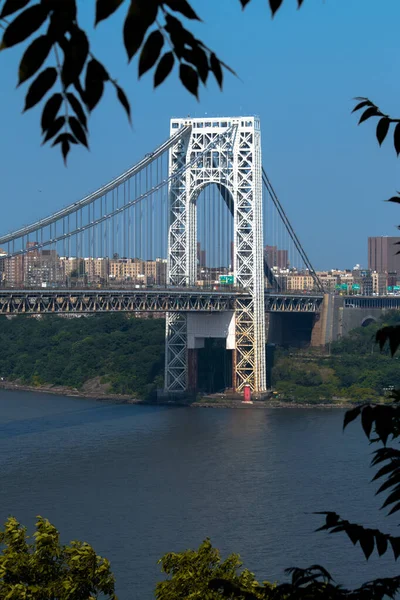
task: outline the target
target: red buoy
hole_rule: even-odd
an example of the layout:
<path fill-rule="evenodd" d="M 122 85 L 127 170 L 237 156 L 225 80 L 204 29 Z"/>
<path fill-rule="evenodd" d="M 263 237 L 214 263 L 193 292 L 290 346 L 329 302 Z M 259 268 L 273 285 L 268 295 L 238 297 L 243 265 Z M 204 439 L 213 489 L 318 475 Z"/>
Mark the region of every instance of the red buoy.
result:
<path fill-rule="evenodd" d="M 250 402 L 251 400 L 251 390 L 250 385 L 246 384 L 244 387 L 243 396 L 243 401 L 246 402 Z"/>

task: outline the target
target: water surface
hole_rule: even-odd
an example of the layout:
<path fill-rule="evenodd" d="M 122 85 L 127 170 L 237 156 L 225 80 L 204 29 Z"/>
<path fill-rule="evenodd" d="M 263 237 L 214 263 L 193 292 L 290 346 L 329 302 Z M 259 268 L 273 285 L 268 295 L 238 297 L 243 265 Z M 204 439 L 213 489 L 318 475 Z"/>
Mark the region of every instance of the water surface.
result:
<path fill-rule="evenodd" d="M 373 559 L 367 563 L 360 552 L 341 534 L 313 533 L 323 520 L 311 512 L 318 510 L 335 510 L 347 518 L 396 532 L 396 517 L 385 519 L 376 510 L 382 502 L 373 495 L 375 488 L 368 483 L 374 473 L 368 468 L 371 450 L 358 425 L 353 425 L 342 435 L 343 410 L 295 409 L 238 410 L 174 408 L 108 404 L 92 400 L 30 393 L 0 391 L 0 521 L 12 514 L 31 529 L 37 514 L 48 517 L 61 532 L 63 541 L 79 539 L 90 542 L 99 553 L 110 559 L 117 579 L 117 590 L 120 600 L 151 598 L 156 581 L 160 578 L 157 561 L 165 552 L 197 547 L 206 536 L 224 553 L 239 552 L 244 562 L 260 579 L 282 580 L 284 567 L 323 564 L 344 584 L 353 585 L 382 574 L 393 575 L 396 571 L 393 560 Z"/>

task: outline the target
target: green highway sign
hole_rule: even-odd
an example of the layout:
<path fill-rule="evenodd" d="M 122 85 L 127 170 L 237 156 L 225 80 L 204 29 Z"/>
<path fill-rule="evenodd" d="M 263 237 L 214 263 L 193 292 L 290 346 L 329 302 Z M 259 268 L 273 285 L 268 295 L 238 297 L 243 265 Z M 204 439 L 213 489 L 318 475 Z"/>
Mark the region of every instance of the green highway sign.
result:
<path fill-rule="evenodd" d="M 235 284 L 234 283 L 234 276 L 232 275 L 220 275 L 219 280 L 220 284 L 231 285 Z"/>

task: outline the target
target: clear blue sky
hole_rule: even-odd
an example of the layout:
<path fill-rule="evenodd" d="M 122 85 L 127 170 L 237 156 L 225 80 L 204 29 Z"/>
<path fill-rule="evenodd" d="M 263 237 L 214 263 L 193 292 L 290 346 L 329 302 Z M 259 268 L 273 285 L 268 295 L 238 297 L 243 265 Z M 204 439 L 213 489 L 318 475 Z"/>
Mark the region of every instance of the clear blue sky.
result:
<path fill-rule="evenodd" d="M 227 76 L 223 93 L 212 82 L 201 93 L 199 103 L 179 85 L 176 73 L 155 92 L 152 88 L 152 78 L 148 75 L 138 82 L 136 61 L 128 66 L 121 40 L 123 6 L 109 23 L 101 24 L 92 35 L 94 49 L 130 96 L 133 114 L 133 129 L 129 128 L 125 115 L 110 90 L 91 118 L 90 152 L 74 148 L 66 169 L 57 150 L 40 146 L 40 110 L 36 108 L 21 116 L 24 90 L 15 90 L 17 68 L 22 49 L 1 53 L 0 119 L 1 145 L 1 233 L 38 219 L 82 197 L 120 173 L 169 136 L 170 117 L 183 116 L 257 114 L 261 117 L 263 141 L 263 163 L 297 233 L 316 268 L 352 268 L 357 262 L 365 266 L 367 261 L 367 237 L 374 235 L 396 235 L 400 212 L 397 206 L 381 202 L 400 188 L 399 164 L 389 139 L 380 150 L 376 142 L 372 122 L 358 128 L 356 116 L 350 114 L 353 96 L 369 96 L 393 116 L 400 116 L 400 80 L 398 73 L 400 3 L 396 0 L 308 0 L 298 12 L 296 0 L 285 0 L 283 7 L 272 21 L 266 0 L 253 0 L 243 13 L 238 0 L 193 0 L 193 5 L 206 22 L 197 26 L 198 33 L 241 77 Z M 78 0 L 82 15 L 81 24 L 92 29 L 95 0 Z"/>

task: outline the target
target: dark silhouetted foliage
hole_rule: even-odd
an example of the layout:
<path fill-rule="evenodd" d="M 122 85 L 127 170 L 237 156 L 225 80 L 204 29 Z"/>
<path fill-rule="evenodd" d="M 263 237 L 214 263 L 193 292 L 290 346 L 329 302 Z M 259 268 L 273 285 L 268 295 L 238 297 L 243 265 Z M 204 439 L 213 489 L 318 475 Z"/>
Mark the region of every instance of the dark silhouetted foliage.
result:
<path fill-rule="evenodd" d="M 52 141 L 52 146 L 59 145 L 65 161 L 73 143 L 88 147 L 88 132 L 87 117 L 100 101 L 106 84 L 114 88 L 117 97 L 131 121 L 130 103 L 125 93 L 116 80 L 92 51 L 89 34 L 82 29 L 79 23 L 79 3 L 75 0 L 4 0 L 0 7 L 0 24 L 4 30 L 0 46 L 2 51 L 26 41 L 37 34 L 25 50 L 19 64 L 18 85 L 22 84 L 35 77 L 27 90 L 24 111 L 34 107 L 46 97 L 41 119 L 43 142 Z M 139 78 L 154 68 L 154 87 L 160 85 L 170 74 L 175 64 L 179 66 L 178 72 L 181 83 L 189 92 L 197 97 L 200 84 L 206 85 L 209 75 L 213 75 L 221 88 L 223 83 L 223 70 L 234 71 L 217 57 L 216 53 L 202 41 L 196 38 L 184 23 L 201 20 L 188 0 L 92 0 L 95 26 L 108 19 L 121 7 L 126 7 L 123 29 L 123 42 L 129 62 L 137 54 Z M 284 0 L 268 0 L 273 16 Z M 251 0 L 239 0 L 243 10 Z M 303 4 L 303 0 L 296 0 L 299 7 Z"/>

